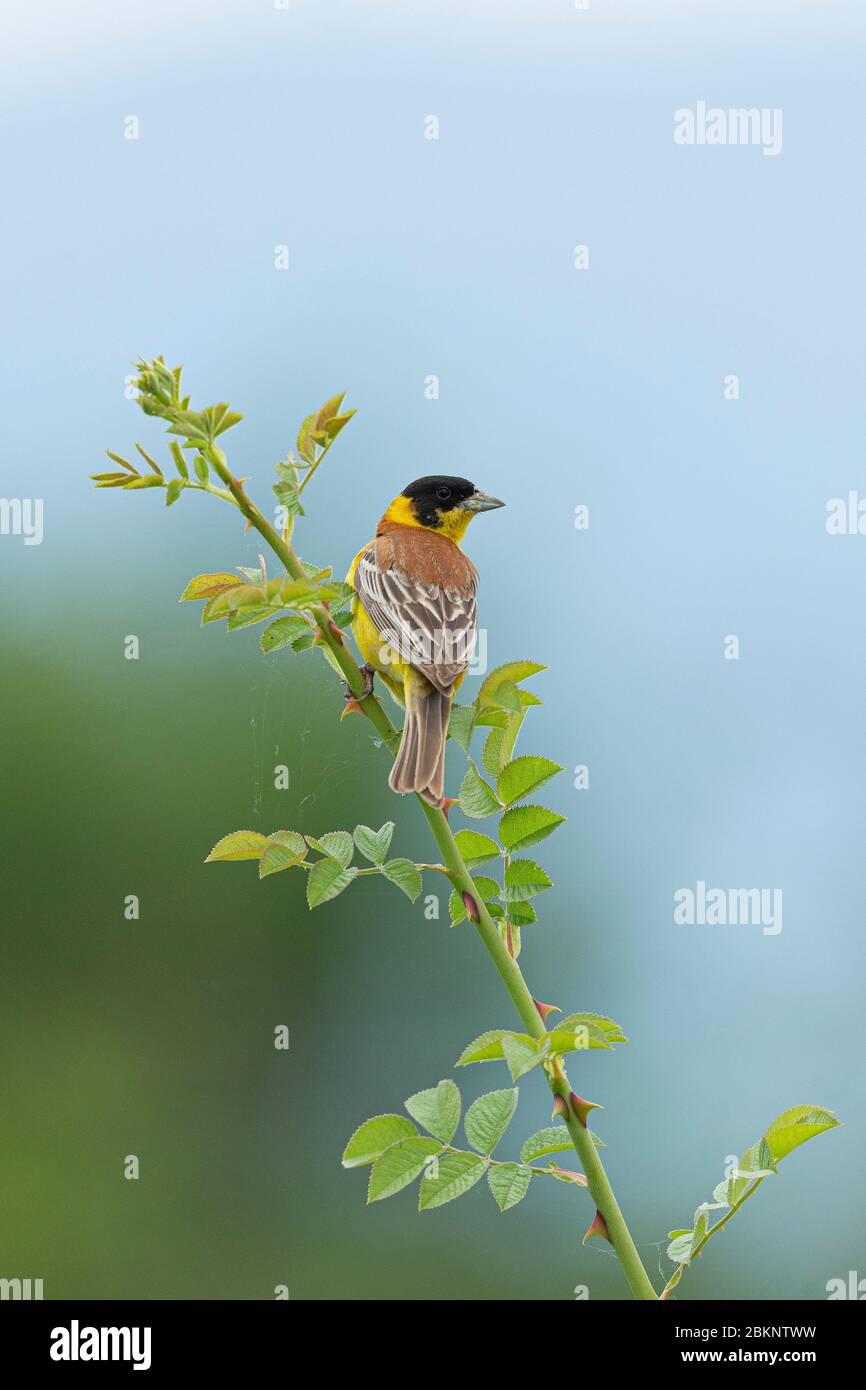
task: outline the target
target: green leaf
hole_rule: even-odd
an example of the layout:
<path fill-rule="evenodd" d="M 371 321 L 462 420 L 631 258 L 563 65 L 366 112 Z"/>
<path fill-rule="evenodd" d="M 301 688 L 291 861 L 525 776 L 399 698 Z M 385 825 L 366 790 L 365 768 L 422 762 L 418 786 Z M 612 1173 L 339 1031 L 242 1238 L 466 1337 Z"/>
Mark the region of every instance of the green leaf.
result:
<path fill-rule="evenodd" d="M 521 708 L 520 693 L 516 685 L 511 681 L 503 679 L 487 697 L 486 703 L 509 711 L 518 712 Z"/>
<path fill-rule="evenodd" d="M 375 1160 L 370 1176 L 367 1200 L 368 1204 L 394 1195 L 414 1180 L 433 1156 L 439 1152 L 441 1145 L 435 1140 L 420 1135 L 403 1139 L 391 1145 Z"/>
<path fill-rule="evenodd" d="M 488 1030 L 471 1042 L 462 1052 L 455 1065 L 463 1066 L 478 1062 L 503 1059 L 502 1045 L 502 1040 L 507 1034 L 509 1030 Z"/>
<path fill-rule="evenodd" d="M 766 1132 L 765 1136 L 773 1158 L 777 1162 L 809 1139 L 831 1128 L 836 1127 L 840 1123 L 833 1113 L 821 1107 L 803 1105 L 795 1107 L 784 1112 L 776 1118 Z"/>
<path fill-rule="evenodd" d="M 502 760 L 500 756 L 503 742 L 504 730 L 499 728 L 491 728 L 485 741 L 482 754 L 482 762 L 489 775 L 495 779 L 497 779 L 502 768 Z"/>
<path fill-rule="evenodd" d="M 426 1173 L 421 1182 L 419 1194 L 419 1210 L 429 1210 L 443 1205 L 461 1196 L 477 1183 L 485 1171 L 486 1165 L 483 1159 L 474 1153 L 456 1152 L 442 1154 L 436 1161 L 436 1177 L 428 1177 Z"/>
<path fill-rule="evenodd" d="M 228 614 L 227 629 L 233 631 L 253 625 L 272 617 L 275 610 L 270 604 L 257 607 L 244 609 Z"/>
<path fill-rule="evenodd" d="M 307 847 L 304 836 L 296 832 L 283 830 L 275 832 L 270 836 L 260 858 L 259 873 L 260 879 L 298 864 L 306 857 Z"/>
<path fill-rule="evenodd" d="M 536 1132 L 525 1141 L 520 1151 L 520 1158 L 522 1163 L 530 1163 L 538 1158 L 551 1153 L 566 1151 L 574 1147 L 567 1128 L 563 1125 L 546 1127 Z"/>
<path fill-rule="evenodd" d="M 820 1107 L 802 1105 L 785 1112 L 776 1118 L 759 1141 L 745 1152 L 735 1173 L 717 1185 L 713 1191 L 713 1203 L 704 1203 L 696 1210 L 694 1229 L 670 1232 L 672 1239 L 667 1249 L 668 1256 L 679 1267 L 666 1286 L 665 1295 L 679 1282 L 683 1269 L 715 1233 L 720 1224 L 710 1227 L 708 1213 L 715 1209 L 730 1208 L 728 1216 L 737 1211 L 767 1177 L 774 1175 L 777 1163 L 806 1140 L 840 1124 L 832 1112 Z"/>
<path fill-rule="evenodd" d="M 504 813 L 499 824 L 499 836 L 504 847 L 512 852 L 522 850 L 548 837 L 566 818 L 538 805 L 516 806 Z"/>
<path fill-rule="evenodd" d="M 400 1115 L 383 1115 L 369 1119 L 357 1129 L 351 1137 L 344 1151 L 341 1162 L 344 1167 L 351 1168 L 371 1163 L 393 1144 L 405 1138 L 417 1136 L 417 1131 L 411 1121 Z"/>
<path fill-rule="evenodd" d="M 549 1055 L 562 1055 L 576 1051 L 583 1051 L 593 1048 L 610 1050 L 611 1045 L 605 1032 L 590 1024 L 580 1024 L 573 1028 L 565 1029 L 558 1024 L 544 1037 Z"/>
<path fill-rule="evenodd" d="M 258 859 L 267 843 L 267 837 L 257 831 L 241 830 L 227 835 L 217 842 L 204 862 L 231 861 L 238 861 L 252 859 Z"/>
<path fill-rule="evenodd" d="M 535 1040 L 528 1035 L 508 1033 L 502 1038 L 502 1054 L 507 1064 L 513 1081 L 515 1081 L 538 1065 L 541 1060 L 542 1052 Z"/>
<path fill-rule="evenodd" d="M 382 867 L 382 872 L 387 879 L 401 889 L 413 903 L 422 891 L 422 880 L 420 871 L 413 862 L 405 858 L 395 858 L 385 863 Z"/>
<path fill-rule="evenodd" d="M 207 462 L 203 455 L 198 453 L 193 460 L 194 470 L 198 478 L 202 482 L 207 482 L 209 477 L 209 470 Z M 181 432 L 175 430 L 174 432 Z"/>
<path fill-rule="evenodd" d="M 506 902 L 522 902 L 553 886 L 549 876 L 534 861 L 527 859 L 515 859 L 509 864 L 504 877 L 505 887 L 503 897 Z"/>
<path fill-rule="evenodd" d="M 184 483 L 182 479 L 178 478 L 173 478 L 168 482 L 166 490 L 166 505 L 171 506 L 177 501 L 184 488 Z"/>
<path fill-rule="evenodd" d="M 514 1088 L 494 1091 L 481 1096 L 470 1105 L 464 1120 L 464 1128 L 469 1144 L 483 1155 L 491 1155 L 502 1138 L 515 1112 L 518 1100 L 518 1090 Z"/>
<path fill-rule="evenodd" d="M 495 669 L 487 675 L 480 688 L 477 698 L 477 702 L 480 708 L 493 703 L 496 693 L 500 686 L 506 683 L 517 684 L 531 676 L 545 669 L 544 665 L 528 661 L 515 661 L 503 665 Z"/>
<path fill-rule="evenodd" d="M 576 1012 L 556 1021 L 556 1029 L 565 1031 L 574 1030 L 582 1025 L 586 1025 L 592 1029 L 601 1029 L 606 1036 L 607 1045 L 616 1043 L 627 1044 L 629 1040 L 617 1023 L 605 1016 L 591 1012 Z M 594 1045 L 590 1040 L 590 1048 Z"/>
<path fill-rule="evenodd" d="M 525 755 L 512 760 L 503 770 L 498 779 L 497 792 L 499 799 L 504 805 L 509 806 L 535 791 L 557 773 L 562 771 L 562 767 L 551 760 L 544 757 L 533 755 Z"/>
<path fill-rule="evenodd" d="M 224 573 L 200 574 L 191 580 L 180 597 L 179 602 L 198 600 L 217 596 L 243 585 L 243 580 L 236 574 Z"/>
<path fill-rule="evenodd" d="M 500 847 L 495 840 L 488 836 L 473 830 L 461 829 L 455 835 L 455 840 L 464 862 L 470 869 L 492 858 L 498 857 L 500 853 Z"/>
<path fill-rule="evenodd" d="M 354 852 L 354 844 L 351 834 L 346 831 L 337 831 L 328 833 L 318 838 L 307 836 L 307 841 L 310 846 L 335 861 L 344 869 L 349 866 Z"/>
<path fill-rule="evenodd" d="M 388 821 L 377 832 L 362 824 L 357 825 L 353 832 L 354 841 L 360 853 L 373 864 L 382 865 L 390 845 L 395 827 L 394 821 Z"/>
<path fill-rule="evenodd" d="M 488 1183 L 499 1208 L 503 1213 L 520 1202 L 528 1191 L 532 1177 L 531 1169 L 521 1164 L 511 1162 L 491 1167 L 488 1173 Z"/>
<path fill-rule="evenodd" d="M 355 867 L 343 868 L 336 859 L 325 858 L 316 862 L 307 879 L 307 901 L 311 909 L 333 899 L 345 890 L 356 876 L 358 871 Z"/>
<path fill-rule="evenodd" d="M 268 626 L 262 634 L 260 640 L 261 650 L 266 654 L 294 644 L 297 639 L 309 632 L 312 638 L 313 634 L 308 623 L 304 618 L 292 615 L 279 618 Z"/>
<path fill-rule="evenodd" d="M 691 1229 L 676 1238 L 667 1246 L 667 1255 L 674 1263 L 687 1264 L 691 1257 L 694 1238 L 694 1233 Z"/>
<path fill-rule="evenodd" d="M 479 774 L 475 765 L 470 758 L 469 767 L 461 785 L 459 799 L 461 809 L 466 816 L 476 819 L 482 819 L 495 813 L 502 808 L 492 789 Z"/>
<path fill-rule="evenodd" d="M 475 715 L 476 711 L 474 705 L 466 706 L 452 704 L 449 721 L 447 737 L 455 740 L 464 751 L 468 751 L 474 726 Z"/>
<path fill-rule="evenodd" d="M 441 1081 L 436 1087 L 416 1093 L 405 1101 L 405 1107 L 414 1119 L 444 1144 L 449 1144 L 453 1138 L 459 1122 L 461 1110 L 461 1098 L 459 1089 L 453 1081 L 446 1079 Z"/>
<path fill-rule="evenodd" d="M 531 925 L 537 921 L 537 914 L 529 901 L 523 902 L 510 902 L 508 909 L 508 920 L 516 927 Z"/>

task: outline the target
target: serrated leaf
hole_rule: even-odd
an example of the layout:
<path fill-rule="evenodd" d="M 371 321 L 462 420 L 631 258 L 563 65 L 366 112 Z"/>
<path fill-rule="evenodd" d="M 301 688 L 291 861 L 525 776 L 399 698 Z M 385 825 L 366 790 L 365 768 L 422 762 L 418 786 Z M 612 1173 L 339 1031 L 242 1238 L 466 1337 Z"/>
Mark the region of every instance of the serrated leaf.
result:
<path fill-rule="evenodd" d="M 499 837 L 504 847 L 510 851 L 520 851 L 547 838 L 566 818 L 543 807 L 535 805 L 513 807 L 504 813 L 499 824 Z"/>
<path fill-rule="evenodd" d="M 500 847 L 495 840 L 488 836 L 476 831 L 467 829 L 460 829 L 455 835 L 455 840 L 462 857 L 468 868 L 473 868 L 493 858 L 498 857 L 501 852 Z"/>
<path fill-rule="evenodd" d="M 514 1088 L 495 1091 L 483 1095 L 473 1102 L 467 1111 L 464 1121 L 465 1134 L 470 1145 L 480 1153 L 487 1156 L 491 1155 L 502 1138 L 515 1112 L 518 1100 L 518 1090 Z"/>
<path fill-rule="evenodd" d="M 500 752 L 502 747 L 504 730 L 497 728 L 491 728 L 485 741 L 482 754 L 482 762 L 485 769 L 492 778 L 497 779 L 501 770 Z"/>
<path fill-rule="evenodd" d="M 557 773 L 562 771 L 562 767 L 551 760 L 537 755 L 523 755 L 508 763 L 500 775 L 497 784 L 497 796 L 504 805 L 509 806 L 538 789 Z"/>
<path fill-rule="evenodd" d="M 502 1039 L 502 1053 L 514 1082 L 541 1062 L 542 1052 L 534 1039 L 528 1035 L 508 1033 Z"/>
<path fill-rule="evenodd" d="M 422 879 L 420 871 L 413 862 L 405 858 L 395 858 L 382 865 L 382 873 L 391 882 L 401 889 L 413 903 L 422 892 Z"/>
<path fill-rule="evenodd" d="M 463 1195 L 484 1175 L 486 1164 L 482 1158 L 472 1153 L 457 1152 L 442 1154 L 437 1160 L 437 1172 L 435 1177 L 428 1177 L 426 1173 L 422 1179 L 419 1192 L 419 1211 L 427 1210 L 439 1207 Z"/>
<path fill-rule="evenodd" d="M 444 1144 L 449 1144 L 453 1138 L 459 1122 L 461 1110 L 461 1098 L 459 1089 L 451 1079 L 444 1079 L 435 1087 L 417 1093 L 405 1100 L 405 1107 L 414 1119 Z"/>
<path fill-rule="evenodd" d="M 568 1131 L 564 1125 L 546 1127 L 536 1132 L 525 1141 L 520 1151 L 520 1158 L 522 1163 L 530 1163 L 536 1159 L 547 1154 L 570 1150 L 574 1146 Z"/>
<path fill-rule="evenodd" d="M 502 808 L 492 789 L 480 775 L 474 763 L 469 759 L 469 767 L 460 788 L 459 799 L 461 809 L 466 816 L 475 819 L 481 819 L 494 814 Z"/>
<path fill-rule="evenodd" d="M 439 1152 L 440 1144 L 435 1140 L 420 1135 L 400 1140 L 389 1147 L 375 1160 L 370 1176 L 367 1199 L 368 1204 L 394 1195 L 414 1180 L 433 1156 Z"/>
<path fill-rule="evenodd" d="M 227 835 L 215 844 L 204 862 L 235 861 L 258 859 L 267 843 L 267 837 L 257 831 L 241 830 Z"/>
<path fill-rule="evenodd" d="M 464 751 L 468 751 L 474 726 L 475 715 L 476 711 L 474 706 L 464 706 L 452 704 L 450 713 L 447 737 L 454 740 Z"/>
<path fill-rule="evenodd" d="M 775 1119 L 766 1132 L 765 1136 L 773 1158 L 777 1162 L 809 1139 L 831 1128 L 836 1127 L 840 1123 L 833 1113 L 821 1107 L 803 1105 L 794 1107 L 784 1112 Z"/>
<path fill-rule="evenodd" d="M 345 890 L 353 880 L 358 871 L 355 867 L 343 868 L 336 859 L 325 858 L 316 862 L 307 879 L 307 901 L 311 909 L 333 899 Z"/>
<path fill-rule="evenodd" d="M 504 683 L 518 684 L 529 677 L 545 669 L 545 665 L 529 661 L 516 661 L 503 664 L 496 668 L 488 674 L 482 683 L 477 698 L 477 702 L 480 707 L 491 704 L 498 687 Z"/>
<path fill-rule="evenodd" d="M 371 1118 L 361 1125 L 350 1138 L 341 1159 L 342 1166 L 349 1168 L 360 1166 L 371 1163 L 395 1143 L 405 1138 L 417 1136 L 418 1132 L 410 1120 L 400 1115 L 384 1115 Z"/>
<path fill-rule="evenodd" d="M 252 607 L 229 613 L 227 619 L 227 630 L 233 631 L 251 626 L 268 619 L 273 616 L 275 609 L 269 605 L 263 605 L 258 607 Z"/>
<path fill-rule="evenodd" d="M 535 861 L 520 858 L 512 861 L 505 872 L 503 900 L 508 903 L 524 901 L 553 886 L 549 876 Z"/>
<path fill-rule="evenodd" d="M 488 1184 L 501 1213 L 504 1212 L 519 1203 L 527 1193 L 532 1179 L 532 1171 L 522 1164 L 510 1162 L 490 1167 L 488 1174 Z"/>
<path fill-rule="evenodd" d="M 620 1026 L 608 1017 L 592 1012 L 576 1012 L 556 1021 L 556 1028 L 565 1030 L 574 1029 L 584 1023 L 602 1029 L 606 1035 L 608 1044 L 620 1043 L 627 1044 L 629 1040 L 622 1030 Z"/>
<path fill-rule="evenodd" d="M 306 841 L 303 835 L 292 831 L 278 831 L 271 834 L 261 855 L 259 867 L 260 879 L 298 864 L 305 858 L 307 851 Z"/>
<path fill-rule="evenodd" d="M 534 924 L 537 920 L 537 915 L 531 903 L 527 901 L 521 902 L 510 902 L 508 908 L 508 920 L 516 927 Z"/>
<path fill-rule="evenodd" d="M 219 573 L 201 574 L 190 580 L 180 598 L 179 602 L 191 601 L 215 597 L 243 585 L 243 581 L 237 574 Z"/>
<path fill-rule="evenodd" d="M 373 864 L 382 865 L 389 849 L 395 826 L 394 821 L 388 821 L 377 832 L 362 824 L 357 825 L 353 832 L 354 841 L 360 853 Z"/>
<path fill-rule="evenodd" d="M 312 641 L 314 635 L 305 619 L 292 615 L 279 618 L 268 626 L 262 634 L 260 640 L 260 648 L 266 654 L 294 644 L 298 638 L 309 632 Z"/>
<path fill-rule="evenodd" d="M 691 1257 L 694 1235 L 693 1230 L 688 1230 L 683 1234 L 676 1237 L 667 1247 L 667 1255 L 674 1263 L 687 1265 Z"/>
<path fill-rule="evenodd" d="M 455 1065 L 463 1066 L 478 1062 L 503 1059 L 502 1040 L 507 1034 L 509 1030 L 488 1030 L 475 1039 L 462 1052 Z"/>
<path fill-rule="evenodd" d="M 335 861 L 344 869 L 349 866 L 354 852 L 354 842 L 350 833 L 346 831 L 328 832 L 320 837 L 305 836 L 310 846 Z"/>
<path fill-rule="evenodd" d="M 575 1051 L 583 1051 L 593 1048 L 610 1050 L 611 1045 L 604 1031 L 589 1024 L 584 1023 L 568 1029 L 561 1028 L 559 1024 L 547 1033 L 544 1040 L 549 1055 L 563 1055 Z"/>

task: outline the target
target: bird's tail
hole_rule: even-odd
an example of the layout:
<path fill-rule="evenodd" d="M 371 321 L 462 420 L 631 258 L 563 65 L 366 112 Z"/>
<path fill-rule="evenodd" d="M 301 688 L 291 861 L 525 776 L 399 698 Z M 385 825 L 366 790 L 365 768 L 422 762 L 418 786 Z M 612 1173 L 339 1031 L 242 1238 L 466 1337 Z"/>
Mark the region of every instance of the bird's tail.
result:
<path fill-rule="evenodd" d="M 407 680 L 405 689 L 406 711 L 400 746 L 389 777 L 389 786 L 398 793 L 416 792 L 430 805 L 441 808 L 444 797 L 444 770 L 446 739 L 451 703 L 451 694 L 446 695 L 433 688 L 425 680 L 423 689 L 419 682 Z"/>

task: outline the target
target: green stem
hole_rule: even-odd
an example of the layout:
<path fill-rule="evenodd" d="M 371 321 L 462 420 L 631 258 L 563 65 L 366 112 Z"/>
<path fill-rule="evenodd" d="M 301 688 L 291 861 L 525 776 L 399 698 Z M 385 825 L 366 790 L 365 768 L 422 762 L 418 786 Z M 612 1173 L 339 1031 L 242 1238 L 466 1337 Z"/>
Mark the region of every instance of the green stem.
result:
<path fill-rule="evenodd" d="M 573 1112 L 569 1099 L 570 1087 L 564 1067 L 559 1063 L 552 1068 L 548 1076 L 551 1091 L 564 1099 L 567 1115 L 566 1123 L 587 1179 L 589 1192 L 603 1216 L 613 1245 L 620 1260 L 634 1296 L 644 1301 L 657 1298 L 614 1195 L 602 1163 L 588 1130 Z M 445 863 L 458 890 L 468 892 L 476 903 L 478 914 L 477 930 L 502 979 L 527 1032 L 536 1039 L 544 1038 L 546 1030 L 533 997 L 517 963 L 510 954 L 487 907 L 480 898 L 443 812 L 421 802 L 422 809 L 434 835 Z"/>
<path fill-rule="evenodd" d="M 547 1075 L 552 1092 L 564 1098 L 568 1130 L 587 1179 L 589 1193 L 604 1218 L 609 1235 L 635 1298 L 654 1301 L 657 1297 L 630 1234 L 589 1131 L 574 1114 L 569 1100 L 570 1086 L 562 1063 L 558 1059 Z M 460 890 L 471 894 L 478 907 L 477 930 L 529 1035 L 541 1039 L 547 1031 L 516 960 L 511 956 L 485 904 L 481 901 L 444 813 L 417 798 L 432 831 L 451 881 Z M 362 710 L 376 728 L 393 757 L 400 737 L 374 694 L 361 699 L 365 680 L 344 642 L 333 634 L 328 611 L 321 605 L 312 609 L 322 639 L 329 646 Z M 293 579 L 306 577 L 297 555 L 254 504 L 230 470 L 224 453 L 215 444 L 207 447 L 207 457 L 237 503 L 243 515 L 275 553 Z"/>

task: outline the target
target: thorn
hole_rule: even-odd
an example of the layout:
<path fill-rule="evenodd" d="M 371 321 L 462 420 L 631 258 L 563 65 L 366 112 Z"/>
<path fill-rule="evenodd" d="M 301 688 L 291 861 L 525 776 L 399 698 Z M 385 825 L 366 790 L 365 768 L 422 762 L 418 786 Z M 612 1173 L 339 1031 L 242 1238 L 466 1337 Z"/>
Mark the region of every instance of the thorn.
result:
<path fill-rule="evenodd" d="M 331 620 L 329 620 L 329 630 L 339 645 L 344 645 L 343 635 L 341 629 Z"/>
<path fill-rule="evenodd" d="M 572 1090 L 569 1097 L 572 1110 L 585 1129 L 587 1126 L 587 1117 L 590 1111 L 597 1108 L 603 1108 L 600 1104 L 586 1100 L 578 1095 Z"/>
<path fill-rule="evenodd" d="M 562 1012 L 558 1006 L 543 1003 L 535 998 L 533 1001 L 545 1026 L 547 1025 L 547 1017 L 550 1012 Z"/>
<path fill-rule="evenodd" d="M 459 798 L 445 797 L 443 799 L 441 808 L 447 820 L 447 818 L 451 809 L 454 805 L 458 804 Z"/>
<path fill-rule="evenodd" d="M 347 715 L 356 712 L 360 714 L 364 713 L 361 704 L 353 695 L 349 694 L 340 716 L 341 721 Z"/>
<path fill-rule="evenodd" d="M 468 891 L 462 892 L 462 899 L 468 918 L 475 923 L 479 922 L 480 918 L 476 901 Z"/>
<path fill-rule="evenodd" d="M 585 1244 L 588 1239 L 595 1237 L 600 1237 L 612 1244 L 604 1217 L 597 1208 L 595 1217 L 583 1238 L 582 1244 Z"/>
<path fill-rule="evenodd" d="M 554 1096 L 554 1104 L 551 1118 L 555 1119 L 559 1118 L 568 1119 L 568 1107 L 565 1098 L 557 1092 Z"/>

